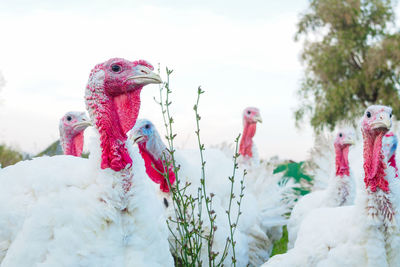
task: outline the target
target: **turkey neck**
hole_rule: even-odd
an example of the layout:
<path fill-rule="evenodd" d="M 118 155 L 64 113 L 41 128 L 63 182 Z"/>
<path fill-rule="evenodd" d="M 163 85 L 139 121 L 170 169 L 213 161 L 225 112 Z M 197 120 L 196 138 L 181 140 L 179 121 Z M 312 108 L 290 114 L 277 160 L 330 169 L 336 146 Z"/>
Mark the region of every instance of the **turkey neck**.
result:
<path fill-rule="evenodd" d="M 170 164 L 167 168 L 167 164 L 163 158 L 162 159 L 163 155 L 168 155 L 167 152 L 164 152 L 166 148 L 157 153 L 151 153 L 147 146 L 149 146 L 148 142 L 142 142 L 138 144 L 140 153 L 145 163 L 146 172 L 152 181 L 160 185 L 160 190 L 164 192 L 168 192 L 170 191 L 168 183 L 165 176 L 168 171 L 168 177 L 170 181 L 171 187 L 175 181 L 175 174 L 173 171 L 173 166 Z"/>
<path fill-rule="evenodd" d="M 385 173 L 387 166 L 384 161 L 384 156 L 382 152 L 382 139 L 385 133 L 383 132 L 369 134 L 363 133 L 364 139 L 364 166 L 365 176 L 364 180 L 367 190 L 368 195 L 367 206 L 368 215 L 374 218 L 379 218 L 382 220 L 385 232 L 392 223 L 395 215 L 395 211 L 389 194 L 389 184 Z"/>
<path fill-rule="evenodd" d="M 364 140 L 364 149 L 363 153 L 364 159 L 364 168 L 365 176 L 364 180 L 366 187 L 370 189 L 372 192 L 376 192 L 378 188 L 387 194 L 389 191 L 388 182 L 385 177 L 385 173 L 386 165 L 384 162 L 384 157 L 382 151 L 382 139 L 385 133 L 386 132 L 380 131 L 378 133 L 372 132 L 373 133 L 366 132 L 368 133 L 363 132 Z"/>
<path fill-rule="evenodd" d="M 253 140 L 252 140 L 256 132 L 256 122 L 249 122 L 245 121 L 244 123 L 244 127 L 242 137 L 240 143 L 239 153 L 243 156 L 246 156 L 250 158 L 253 156 L 252 146 L 253 144 Z"/>
<path fill-rule="evenodd" d="M 335 150 L 336 156 L 335 160 L 336 164 L 336 176 L 343 177 L 344 175 L 349 176 L 349 166 L 348 157 L 349 149 L 349 145 L 342 145 L 344 146 L 339 145 L 335 145 Z"/>
<path fill-rule="evenodd" d="M 79 157 L 81 156 L 83 149 L 84 137 L 84 133 L 83 131 L 73 136 L 64 136 L 61 141 L 62 147 L 65 155 L 70 155 L 74 156 Z"/>
<path fill-rule="evenodd" d="M 109 97 L 109 101 L 103 103 L 97 116 L 96 125 L 99 130 L 102 150 L 102 160 L 101 169 L 110 168 L 116 171 L 120 171 L 133 163 L 125 144 L 127 137 L 126 132 L 129 127 L 135 124 L 140 108 L 140 95 L 141 89 L 134 90 L 136 91 L 126 93 L 123 95 Z"/>
<path fill-rule="evenodd" d="M 136 122 L 140 107 L 140 94 L 143 87 L 139 87 L 134 90 L 130 91 L 125 90 L 125 93 L 113 95 L 106 93 L 104 82 L 105 76 L 101 66 L 97 65 L 90 75 L 89 80 L 86 88 L 85 99 L 87 109 L 100 135 L 100 144 L 102 152 L 101 157 L 101 169 L 110 168 L 117 172 L 124 170 L 123 175 L 123 187 L 126 192 L 130 190 L 132 182 L 132 176 L 128 170 L 132 165 L 132 160 L 125 145 L 127 138 L 126 132 L 133 127 Z"/>

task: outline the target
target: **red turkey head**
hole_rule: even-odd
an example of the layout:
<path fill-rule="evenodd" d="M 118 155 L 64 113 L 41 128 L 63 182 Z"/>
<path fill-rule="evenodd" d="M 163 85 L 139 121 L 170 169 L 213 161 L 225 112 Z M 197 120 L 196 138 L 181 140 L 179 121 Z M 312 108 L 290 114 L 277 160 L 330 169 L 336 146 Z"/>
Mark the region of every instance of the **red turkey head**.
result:
<path fill-rule="evenodd" d="M 66 113 L 60 120 L 59 126 L 60 134 L 60 142 L 65 155 L 70 155 L 79 157 L 82 153 L 83 147 L 83 141 L 84 137 L 83 135 L 84 131 L 87 127 L 91 125 L 90 121 L 84 112 L 71 111 Z"/>
<path fill-rule="evenodd" d="M 370 134 L 374 135 L 381 134 L 382 132 L 386 133 L 391 127 L 392 123 L 391 119 L 392 115 L 392 110 L 390 107 L 378 105 L 373 105 L 368 107 L 363 116 L 362 121 L 362 130 L 364 134 Z"/>
<path fill-rule="evenodd" d="M 262 120 L 259 109 L 254 107 L 247 107 L 243 112 L 243 121 L 244 125 L 249 124 L 257 123 L 258 122 L 262 123 Z"/>
<path fill-rule="evenodd" d="M 344 148 L 342 147 L 350 146 L 355 144 L 355 134 L 353 130 L 349 129 L 340 129 L 337 134 L 334 142 L 334 146 L 337 147 Z"/>
<path fill-rule="evenodd" d="M 140 108 L 140 93 L 144 85 L 155 83 L 153 84 L 162 83 L 160 76 L 153 72 L 153 67 L 147 62 L 143 60 L 135 61 L 130 61 L 120 58 L 114 58 L 97 65 L 91 72 L 86 90 L 86 104 L 89 114 L 100 134 L 102 153 L 101 168 L 110 168 L 116 171 L 123 169 L 132 162 L 128 152 L 124 145 L 127 138 L 126 134 L 135 124 Z"/>

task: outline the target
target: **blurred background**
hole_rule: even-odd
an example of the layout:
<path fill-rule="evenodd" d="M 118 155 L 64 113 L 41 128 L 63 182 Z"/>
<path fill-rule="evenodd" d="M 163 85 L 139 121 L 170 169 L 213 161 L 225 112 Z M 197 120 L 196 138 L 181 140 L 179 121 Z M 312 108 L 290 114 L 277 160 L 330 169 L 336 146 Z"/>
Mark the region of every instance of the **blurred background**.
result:
<path fill-rule="evenodd" d="M 58 121 L 69 110 L 85 110 L 83 95 L 89 72 L 95 65 L 112 57 L 123 57 L 131 60 L 145 59 L 161 70 L 161 74 L 164 78 L 166 65 L 174 71 L 171 77 L 172 107 L 178 148 L 196 147 L 194 106 L 198 85 L 206 92 L 202 97 L 200 105 L 202 137 L 206 147 L 224 142 L 231 143 L 242 130 L 242 112 L 248 105 L 260 108 L 263 121 L 258 127 L 255 141 L 261 158 L 268 159 L 275 156 L 287 160 L 302 161 L 306 159 L 313 142 L 314 133 L 332 130 L 343 121 L 355 122 L 367 105 L 374 103 L 392 105 L 395 115 L 400 116 L 399 88 L 400 44 L 399 38 L 400 8 L 394 1 L 329 0 L 239 1 L 167 1 L 158 0 L 138 1 L 134 0 L 100 1 L 1 0 L 0 5 L 0 73 L 0 144 L 0 160 L 4 167 L 7 162 L 38 154 L 59 138 Z M 163 132 L 161 111 L 152 98 L 159 95 L 158 86 L 148 86 L 142 93 L 142 104 L 139 117 L 150 119 Z"/>

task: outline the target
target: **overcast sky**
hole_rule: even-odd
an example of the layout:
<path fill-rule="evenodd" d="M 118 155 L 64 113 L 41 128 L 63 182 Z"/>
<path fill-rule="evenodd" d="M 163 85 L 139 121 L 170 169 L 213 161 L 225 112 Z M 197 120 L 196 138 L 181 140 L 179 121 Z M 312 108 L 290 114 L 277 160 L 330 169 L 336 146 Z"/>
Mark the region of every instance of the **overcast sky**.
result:
<path fill-rule="evenodd" d="M 123 57 L 131 60 L 146 59 L 155 66 L 160 62 L 162 70 L 167 66 L 174 70 L 171 82 L 173 104 L 172 108 L 176 123 L 175 128 L 178 134 L 178 145 L 182 147 L 194 147 L 194 114 L 192 109 L 196 96 L 197 86 L 201 85 L 206 92 L 202 97 L 200 106 L 202 134 L 203 140 L 207 146 L 224 142 L 231 142 L 242 129 L 241 111 L 249 105 L 260 108 L 264 122 L 257 129 L 255 141 L 261 156 L 267 158 L 277 154 L 281 158 L 299 160 L 305 159 L 308 150 L 312 144 L 312 131 L 308 125 L 303 125 L 301 130 L 295 129 L 293 111 L 297 105 L 296 91 L 300 84 L 302 69 L 299 59 L 302 44 L 294 42 L 293 38 L 300 12 L 306 10 L 308 1 L 304 0 L 197 1 L 159 0 L 135 1 L 84 1 L 80 0 L 56 1 L 0 0 L 0 70 L 7 82 L 0 92 L 0 141 L 32 154 L 41 151 L 58 137 L 58 121 L 65 112 L 72 110 L 85 110 L 83 95 L 90 70 L 96 64 L 113 57 Z M 158 86 L 148 86 L 143 90 L 140 117 L 151 119 L 163 134 L 161 113 L 152 96 L 158 96 Z"/>

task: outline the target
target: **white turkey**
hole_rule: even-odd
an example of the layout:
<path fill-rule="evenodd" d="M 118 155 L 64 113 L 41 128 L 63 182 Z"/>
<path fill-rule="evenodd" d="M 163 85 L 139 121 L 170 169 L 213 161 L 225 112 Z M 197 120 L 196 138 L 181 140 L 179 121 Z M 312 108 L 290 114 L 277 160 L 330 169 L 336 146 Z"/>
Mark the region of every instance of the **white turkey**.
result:
<path fill-rule="evenodd" d="M 398 223 L 399 219 L 399 181 L 395 176 L 395 169 L 385 164 L 382 148 L 382 139 L 391 126 L 392 109 L 388 107 L 375 105 L 370 107 L 365 111 L 361 124 L 364 144 L 363 148 L 364 170 L 364 177 L 357 177 L 358 180 L 364 178 L 365 189 L 357 193 L 355 204 L 350 206 L 315 209 L 304 219 L 298 233 L 297 240 L 293 249 L 289 250 L 286 254 L 276 255 L 262 266 L 277 266 L 281 267 L 292 266 L 344 266 L 348 267 L 357 266 L 400 266 L 400 235 Z"/>
<path fill-rule="evenodd" d="M 299 200 L 293 209 L 288 224 L 288 235 L 289 239 L 288 248 L 292 248 L 296 240 L 298 231 L 302 221 L 311 210 L 323 207 L 335 207 L 353 204 L 355 195 L 355 186 L 348 159 L 349 150 L 351 145 L 354 145 L 355 139 L 355 132 L 351 129 L 340 129 L 337 134 L 333 144 L 335 153 L 333 154 L 336 156 L 328 159 L 335 168 L 324 166 L 317 166 L 317 168 L 326 168 L 329 170 L 323 170 L 324 177 L 315 177 L 316 180 L 327 180 L 327 187 L 322 190 L 317 190 L 306 195 Z M 329 150 L 325 153 L 330 155 Z M 322 173 L 316 171 L 317 175 Z M 324 162 L 328 160 L 325 157 Z M 324 176 L 328 174 L 328 177 Z"/>
<path fill-rule="evenodd" d="M 23 266 L 173 266 L 173 260 L 169 251 L 168 234 L 163 215 L 163 209 L 145 172 L 144 163 L 137 150 L 125 143 L 127 138 L 126 133 L 135 123 L 140 108 L 140 93 L 143 87 L 148 84 L 161 82 L 160 77 L 152 72 L 153 68 L 150 64 L 142 60 L 132 62 L 124 59 L 114 58 L 98 65 L 91 71 L 85 94 L 86 105 L 93 123 L 98 131 L 98 137 L 91 146 L 90 159 L 62 155 L 58 156 L 36 158 L 3 169 L 0 173 L 0 258 L 2 267 Z"/>
<path fill-rule="evenodd" d="M 259 158 L 257 149 L 253 141 L 253 137 L 255 136 L 257 123 L 262 123 L 262 120 L 259 109 L 254 107 L 248 107 L 244 109 L 242 117 L 243 123 L 243 132 L 241 136 L 239 151 L 241 158 L 241 162 L 248 165 L 259 165 Z"/>
<path fill-rule="evenodd" d="M 65 155 L 70 155 L 80 157 L 82 153 L 83 149 L 84 139 L 84 131 L 87 127 L 91 125 L 91 124 L 85 113 L 85 112 L 70 111 L 65 114 L 60 120 L 59 124 L 60 138 L 60 143 L 63 151 Z"/>
<path fill-rule="evenodd" d="M 280 174 L 273 174 L 275 166 L 266 162 L 261 162 L 259 158 L 257 147 L 253 139 L 256 133 L 257 123 L 262 123 L 262 119 L 259 108 L 253 107 L 246 107 L 242 113 L 243 129 L 240 142 L 239 152 L 240 156 L 239 161 L 241 167 L 247 170 L 246 183 L 246 188 L 256 197 L 258 204 L 262 207 L 268 207 L 269 219 L 270 224 L 263 229 L 267 231 L 267 234 L 272 243 L 280 239 L 282 235 L 282 226 L 287 224 L 287 221 L 283 214 L 289 213 L 294 204 L 297 197 L 292 190 L 295 186 L 292 180 L 282 178 Z M 275 187 L 276 183 L 280 183 L 279 189 L 274 192 L 269 192 L 270 196 L 265 198 L 266 188 Z M 286 203 L 282 205 L 283 198 Z M 267 226 L 267 220 L 265 220 L 265 226 Z M 234 153 L 231 150 L 230 154 Z M 272 220 L 273 217 L 277 220 Z M 270 250 L 273 248 L 270 245 Z"/>
<path fill-rule="evenodd" d="M 272 247 L 272 242 L 267 234 L 269 228 L 280 225 L 287 223 L 284 214 L 289 212 L 291 203 L 285 197 L 285 193 L 291 193 L 291 186 L 284 184 L 278 184 L 278 179 L 268 180 L 266 176 L 265 182 L 258 185 L 257 191 L 252 191 L 255 187 L 249 186 L 249 179 L 246 175 L 246 187 L 241 208 L 243 214 L 239 218 L 237 229 L 235 233 L 237 266 L 246 266 L 249 262 L 251 266 L 258 266 L 269 257 Z M 225 211 L 228 209 L 230 192 L 230 182 L 227 178 L 232 175 L 233 167 L 232 159 L 225 156 L 223 152 L 218 149 L 205 149 L 204 154 L 206 176 L 205 182 L 208 193 L 213 193 L 213 209 L 217 215 L 216 220 L 217 229 L 213 245 L 213 252 L 219 252 L 218 260 L 224 249 L 226 238 L 230 236 L 230 229 Z M 169 154 L 156 129 L 149 120 L 138 120 L 130 134 L 130 138 L 138 144 L 139 150 L 145 162 L 147 172 L 150 178 L 159 185 L 166 203 L 168 216 L 174 216 L 168 184 L 164 176 L 168 172 L 171 186 L 175 186 L 175 174 L 171 165 L 167 166 L 165 159 L 169 159 Z M 175 159 L 180 168 L 178 173 L 181 187 L 187 183 L 191 184 L 186 190 L 187 195 L 197 196 L 200 183 L 201 162 L 198 149 L 188 150 L 176 150 Z M 240 191 L 239 181 L 243 170 L 237 170 L 236 181 L 234 188 L 234 194 L 239 197 Z M 207 252 L 207 246 L 204 241 L 202 248 L 203 265 L 208 265 Z M 202 213 L 206 230 L 210 227 L 206 211 Z M 230 264 L 232 255 L 230 253 L 224 263 Z M 237 214 L 237 205 L 233 204 L 232 214 Z"/>

